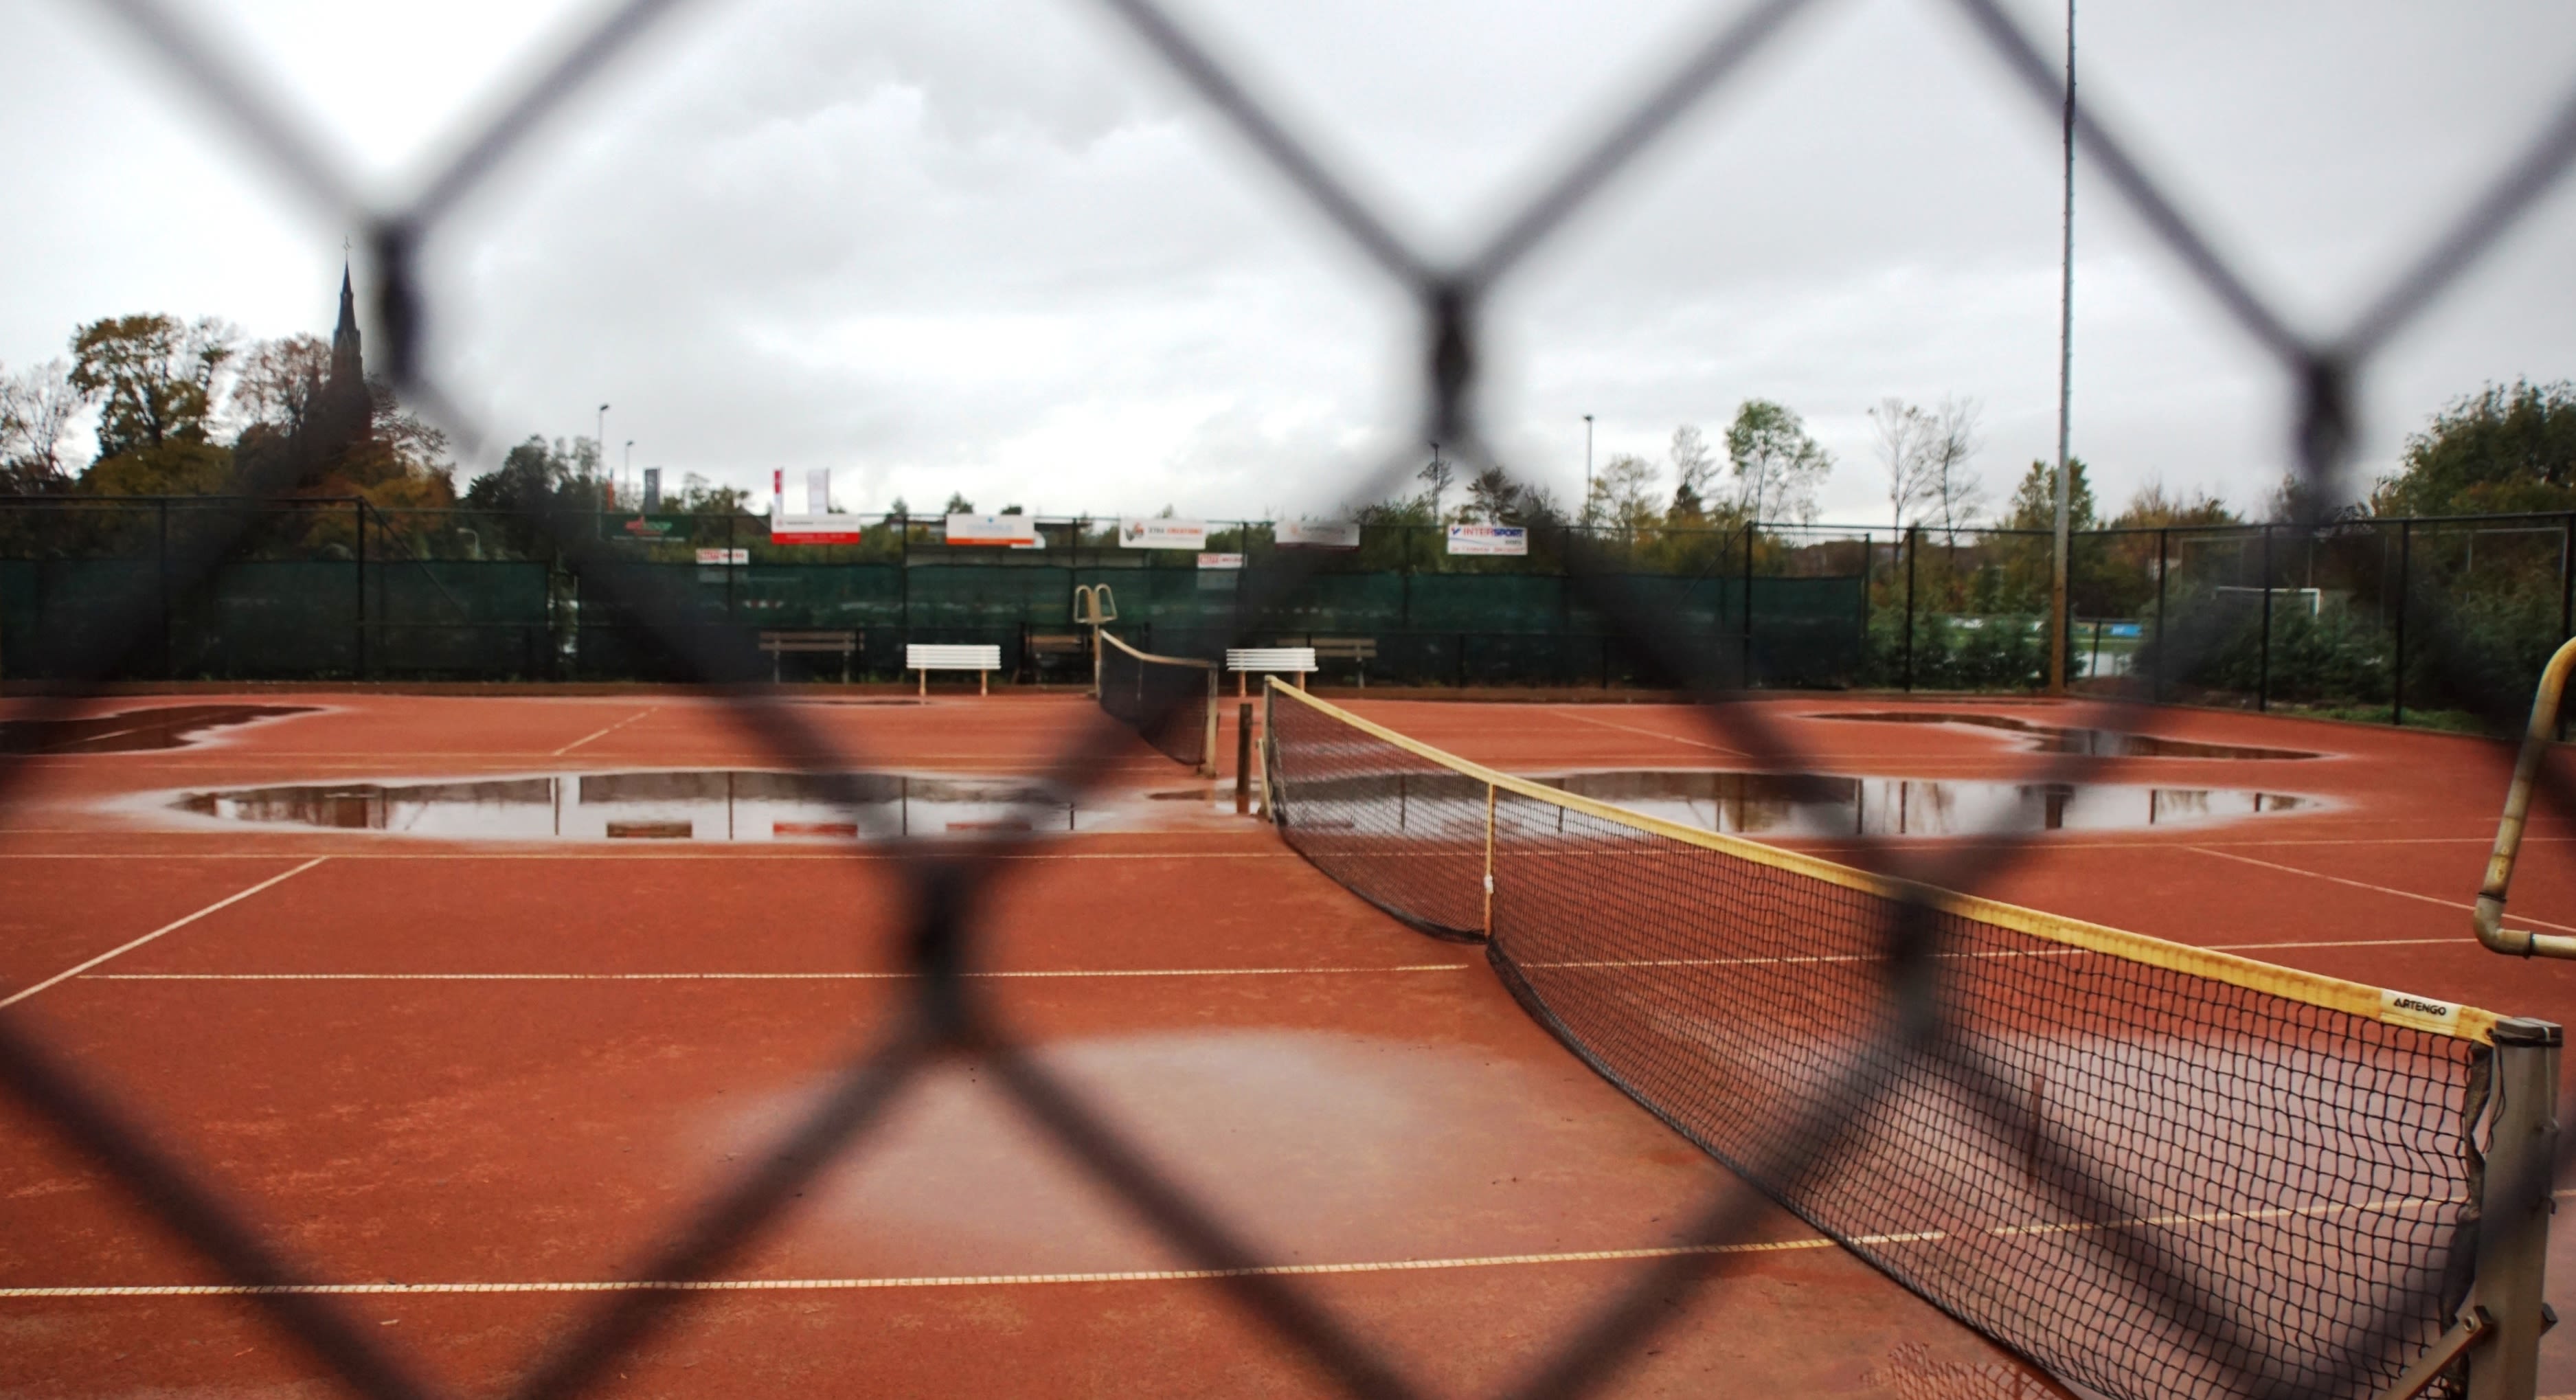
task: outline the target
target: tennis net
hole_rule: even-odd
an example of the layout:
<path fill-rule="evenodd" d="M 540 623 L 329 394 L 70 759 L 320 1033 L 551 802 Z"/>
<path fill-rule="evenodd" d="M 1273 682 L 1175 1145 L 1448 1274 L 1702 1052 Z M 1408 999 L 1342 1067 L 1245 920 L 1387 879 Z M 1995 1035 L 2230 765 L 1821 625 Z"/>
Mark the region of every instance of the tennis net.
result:
<path fill-rule="evenodd" d="M 1213 661 L 1153 655 L 1138 650 L 1104 629 L 1099 631 L 1098 698 L 1103 709 L 1135 731 L 1151 746 L 1174 760 L 1213 775 L 1216 770 L 1217 669 Z"/>
<path fill-rule="evenodd" d="M 1276 684 L 1265 702 L 1270 810 L 1286 841 L 1331 877 L 1416 929 L 1486 943 L 1489 961 L 1534 1017 L 1612 1083 L 1759 1189 L 1939 1308 L 2067 1382 L 2110 1396 L 2372 1396 L 2455 1342 L 2482 1253 L 2477 1228 L 2499 1106 L 2496 1046 L 2532 1043 L 2554 1073 L 2554 1028 L 1881 878 L 1822 860 L 1649 818 L 1473 765 Z M 1898 1014 L 1887 949 L 1906 917 L 1932 919 L 1938 1034 L 1885 1054 Z M 1837 1124 L 1824 1150 L 1796 1159 L 1779 1145 L 1788 1123 Z M 2444 1365 L 2428 1393 L 2458 1393 L 2463 1370 Z M 2504 1290 L 2478 1279 L 2477 1303 L 2503 1305 Z"/>

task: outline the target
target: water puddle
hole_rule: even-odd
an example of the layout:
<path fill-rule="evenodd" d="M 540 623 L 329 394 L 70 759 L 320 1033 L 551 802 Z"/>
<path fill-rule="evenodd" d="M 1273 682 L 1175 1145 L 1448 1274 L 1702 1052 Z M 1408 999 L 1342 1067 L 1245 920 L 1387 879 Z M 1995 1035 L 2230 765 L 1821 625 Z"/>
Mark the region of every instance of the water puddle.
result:
<path fill-rule="evenodd" d="M 2172 739 L 2118 731 L 2053 726 L 2011 717 L 1964 712 L 1894 711 L 1815 714 L 1807 718 L 1838 721 L 1975 727 L 2006 732 L 2026 739 L 2025 748 L 2040 752 L 2116 756 L 2154 756 L 2254 760 L 2312 759 L 2322 755 L 2307 751 Z"/>
<path fill-rule="evenodd" d="M 225 704 L 159 707 L 61 720 L 0 720 L 0 753 L 78 754 L 167 750 L 189 745 L 209 732 L 255 721 L 316 712 L 319 707 Z"/>
<path fill-rule="evenodd" d="M 1539 776 L 1535 782 L 1680 824 L 1723 833 L 1780 836 L 1930 836 L 2062 830 L 2104 831 L 2148 829 L 2324 809 L 2323 799 L 2251 789 L 2023 783 L 1981 780 L 1801 775 L 1697 770 L 1637 770 Z"/>
<path fill-rule="evenodd" d="M 1024 778 L 870 773 L 840 778 L 759 770 L 579 772 L 447 781 L 314 783 L 182 793 L 169 806 L 196 816 L 231 822 L 459 839 L 622 841 L 817 841 L 1096 829 L 1109 820 L 1114 803 L 1076 804 Z"/>

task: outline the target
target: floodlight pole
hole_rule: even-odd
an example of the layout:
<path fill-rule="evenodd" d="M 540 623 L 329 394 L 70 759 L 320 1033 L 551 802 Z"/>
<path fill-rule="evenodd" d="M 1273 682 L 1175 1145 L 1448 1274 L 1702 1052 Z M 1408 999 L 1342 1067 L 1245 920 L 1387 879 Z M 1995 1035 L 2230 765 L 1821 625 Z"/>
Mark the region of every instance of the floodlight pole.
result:
<path fill-rule="evenodd" d="M 605 437 L 604 428 L 605 416 L 611 405 L 604 401 L 598 408 L 594 442 L 598 451 L 600 469 L 605 470 Z M 622 490 L 623 485 L 622 480 L 617 487 Z"/>
<path fill-rule="evenodd" d="M 1587 413 L 1582 416 L 1586 427 L 1586 448 L 1583 497 L 1579 507 L 1581 523 L 1588 529 L 1591 522 L 1590 509 L 1590 495 L 1593 476 L 1594 428 L 1594 414 Z"/>
<path fill-rule="evenodd" d="M 2063 115 L 2063 174 L 2060 383 L 2055 486 L 2048 680 L 2050 694 L 2063 694 L 2066 688 L 2070 533 L 2070 450 L 2072 293 L 2072 227 L 2076 121 L 2075 0 L 2067 0 L 2066 76 Z"/>

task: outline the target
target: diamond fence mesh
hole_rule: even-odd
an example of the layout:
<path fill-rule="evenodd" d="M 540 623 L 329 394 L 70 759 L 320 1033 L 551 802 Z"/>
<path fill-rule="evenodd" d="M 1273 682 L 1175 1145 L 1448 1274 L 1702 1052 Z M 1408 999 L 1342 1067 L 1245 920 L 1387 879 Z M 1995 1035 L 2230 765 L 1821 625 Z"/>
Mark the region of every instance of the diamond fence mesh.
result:
<path fill-rule="evenodd" d="M 1152 1169 L 1111 1120 L 1025 1052 L 963 972 L 981 937 L 972 891 L 1009 879 L 1026 837 L 1002 831 L 935 855 L 903 856 L 915 989 L 897 1023 L 854 1051 L 830 1093 L 737 1179 L 670 1226 L 635 1277 L 680 1282 L 714 1277 L 812 1181 L 876 1128 L 893 1096 L 939 1058 L 978 1061 L 1035 1126 L 1347 1393 L 1409 1395 L 1420 1388 L 1366 1333 L 1266 1263 L 1218 1216 Z M 1485 315 L 1522 265 L 1686 115 L 1757 68 L 1807 0 L 1767 0 L 1720 12 L 1657 80 L 1462 259 L 1441 260 L 1409 242 L 1281 117 L 1154 0 L 1101 0 L 1100 9 L 1208 105 L 1251 153 L 1420 309 L 1420 430 L 1473 466 L 1493 464 L 1477 403 Z M 147 513 L 81 502 L 105 535 L 156 533 L 153 570 L 107 569 L 80 585 L 89 613 L 46 664 L 65 683 L 22 709 L 20 719 L 60 719 L 154 650 L 201 645 L 242 609 L 304 605 L 346 616 L 423 591 L 454 618 L 348 639 L 431 670 L 459 654 L 513 646 L 534 675 L 561 661 L 565 629 L 483 621 L 535 580 L 447 566 L 483 562 L 461 539 L 396 528 L 410 553 L 349 575 L 349 597 L 262 574 L 299 567 L 344 527 L 352 550 L 384 528 L 355 509 L 275 539 L 273 513 L 225 506 Z M 1971 1131 L 2028 1143 L 2060 1204 L 2114 1202 L 2138 1165 L 2103 1145 L 2036 1128 L 1997 1093 L 1923 1097 L 1974 1045 L 1987 1078 L 2020 1072 L 1984 1052 L 2025 1028 L 1966 1020 L 1943 972 L 1976 938 L 1934 902 L 1905 895 L 1843 910 L 1834 1053 L 1778 1086 L 1756 1180 L 1831 1180 L 1855 1150 L 1852 1126 L 1938 1110 Z M 322 140 L 274 104 L 271 87 L 159 0 L 111 0 L 163 72 L 327 215 L 366 227 L 380 289 L 376 309 L 392 384 L 471 456 L 490 440 L 418 356 L 422 323 L 443 295 L 420 279 L 416 249 L 524 141 L 680 5 L 666 0 L 621 3 L 516 93 L 407 204 L 378 207 Z M 2254 347 L 2286 372 L 2302 476 L 2329 483 L 2346 462 L 2354 378 L 2435 305 L 2576 160 L 2576 92 L 2569 95 L 2398 278 L 2362 299 L 2336 334 L 2308 336 L 2222 254 L 2097 115 L 2073 116 L 2081 157 Z M 2407 1222 L 2393 1270 L 2321 1310 L 2294 1344 L 2257 1326 L 2270 1305 L 2219 1264 L 2150 1251 L 2085 1257 L 2131 1327 L 2183 1318 L 2230 1342 L 2188 1356 L 2146 1339 L 2119 1384 L 2142 1394 L 2359 1394 L 2435 1322 L 2423 1300 L 2455 1298 L 2459 1239 L 2423 1236 Z M 221 1205 L 220 1172 L 141 1130 L 108 1091 L 18 1015 L 0 1012 L 0 1079 L 27 1112 L 106 1170 L 345 1383 L 373 1396 L 438 1393 L 306 1278 L 276 1237 Z M 649 568 L 583 517 L 535 511 L 493 527 L 576 580 L 580 623 L 634 654 L 623 670 L 708 685 L 778 767 L 806 772 L 862 812 L 870 757 L 820 732 L 765 688 L 771 668 L 738 628 L 710 627 L 696 580 Z M 2143 637 L 2075 723 L 2106 725 L 2195 676 L 2223 688 L 2227 640 L 2242 623 L 2238 587 L 2277 613 L 2273 583 L 2308 565 L 2367 573 L 2369 551 L 2311 522 L 2285 522 L 2307 554 L 2212 543 L 2175 570 L 2201 590 Z M 1742 639 L 1666 627 L 1673 601 L 1602 550 L 1574 548 L 1563 587 L 1633 667 L 1681 686 L 1750 762 L 1796 772 L 1801 754 L 1757 707 L 1730 703 L 1767 665 Z M 1675 1255 L 1622 1282 L 1512 1394 L 1567 1395 L 1598 1391 L 1732 1255 Z M 2506 719 L 2523 699 L 2453 618 L 2475 607 L 2429 589 L 2391 600 L 2383 587 L 2366 611 L 2372 626 L 2405 631 L 2405 665 L 2465 711 Z M 517 1393 L 566 1396 L 594 1388 L 699 1292 L 660 1287 L 608 1294 L 521 1373 Z M 1404 868 L 1446 888 L 1488 815 L 1428 772 L 1420 794 L 1398 773 L 1399 822 L 1428 824 Z M 2044 49 L 1992 0 L 1951 3 L 2038 119 L 2054 123 L 2071 104 Z M 1506 929 L 1502 946 L 1547 1005 L 1603 1008 L 1599 1033 L 1564 1016 L 1568 1036 L 1623 1083 L 1668 1071 L 1625 1067 L 1620 1014 Z M 1927 883 L 1974 892 L 2011 867 L 2026 847 L 2005 835 L 1934 857 L 1888 854 Z M 1102 715 L 1043 774 L 1048 794 L 1085 792 L 1131 736 Z M 1321 562 L 1277 557 L 1238 582 L 1248 617 L 1329 585 Z M 1766 1206 L 1756 1193 L 1730 1190 L 1708 1203 L 1688 1238 L 1711 1246 L 1744 1239 Z M 2443 538 L 2414 541 L 2466 578 L 2537 545 Z M 1483 928 L 1482 889 L 1406 910 L 1435 928 Z M 274 461 L 241 469 L 234 495 L 280 502 L 297 483 Z M 2115 758 L 2059 753 L 2041 781 L 2078 782 Z M 27 755 L 0 755 L 0 803 L 26 793 Z M 365 674 L 372 660 L 317 655 L 268 663 Z M 1354 492 L 1384 488 L 1410 461 L 1354 469 Z M 1390 859 L 1356 839 L 1327 859 L 1353 866 Z M 1723 1155 L 1727 1127 L 1671 1116 Z M 2042 1364 L 2077 1364 L 1980 1320 Z M 2122 1068 L 2073 1057 L 2062 1068 L 2078 1082 Z M 2570 792 L 2546 776 L 2544 803 L 2576 816 Z M 205 616 L 172 617 L 171 598 L 205 599 Z M 1647 952 L 1662 946 L 1650 919 L 1628 933 Z"/>

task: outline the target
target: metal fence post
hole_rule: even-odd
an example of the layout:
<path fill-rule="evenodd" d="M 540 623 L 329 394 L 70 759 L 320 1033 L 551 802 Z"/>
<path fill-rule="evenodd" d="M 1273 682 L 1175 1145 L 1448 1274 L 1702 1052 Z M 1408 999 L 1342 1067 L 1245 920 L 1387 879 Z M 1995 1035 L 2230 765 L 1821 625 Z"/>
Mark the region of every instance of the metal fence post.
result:
<path fill-rule="evenodd" d="M 2258 581 L 2261 592 L 2261 615 L 2257 705 L 2258 712 L 2268 711 L 2269 691 L 2269 650 L 2271 637 L 2272 601 L 2272 526 L 2268 522 L 2260 527 L 2260 540 L 2258 552 Z"/>
<path fill-rule="evenodd" d="M 1919 551 L 1920 525 L 1909 527 L 1905 537 L 1906 569 L 1903 657 L 1903 689 L 1909 693 L 1914 687 L 1914 648 L 1916 593 L 1916 561 Z"/>
<path fill-rule="evenodd" d="M 175 679 L 175 662 L 172 637 L 169 560 L 169 501 L 165 498 L 157 501 L 156 585 L 158 597 L 158 627 L 163 679 Z"/>
<path fill-rule="evenodd" d="M 2397 576 L 2397 595 L 2394 625 L 2392 683 L 2392 724 L 2402 726 L 2404 722 L 2407 657 L 2407 622 L 2411 589 L 2411 519 L 2401 519 Z"/>
<path fill-rule="evenodd" d="M 1753 598 L 1755 523 L 1749 520 L 1745 524 L 1741 579 L 1743 591 L 1742 606 L 1742 652 L 1740 688 L 1750 690 L 1754 682 L 1754 605 Z"/>
<path fill-rule="evenodd" d="M 2572 513 L 2564 519 L 2562 531 L 2561 578 L 2561 609 L 2559 635 L 2562 639 L 2576 634 L 2576 513 Z"/>
<path fill-rule="evenodd" d="M 356 530 L 355 564 L 356 590 L 355 672 L 359 680 L 367 679 L 369 674 L 368 637 L 367 557 L 367 526 L 366 503 L 362 497 L 352 501 Z"/>
<path fill-rule="evenodd" d="M 2541 1334 L 2550 1320 L 2544 1300 L 2546 1258 L 2553 1201 L 2551 1192 L 2556 1143 L 2555 1104 L 2563 1031 L 2556 1023 L 2505 1017 L 2494 1027 L 2494 1104 L 2476 1238 L 2476 1274 L 2471 1301 L 2488 1329 L 2468 1354 L 2469 1400 L 2531 1400 L 2537 1389 L 2537 1352 Z"/>
<path fill-rule="evenodd" d="M 2167 578 L 2169 571 L 2169 530 L 2160 528 L 2157 532 L 2156 597 L 2156 630 L 2151 653 L 2153 663 L 2151 671 L 2151 700 L 2160 702 L 2164 696 L 2166 672 L 2167 627 Z"/>

